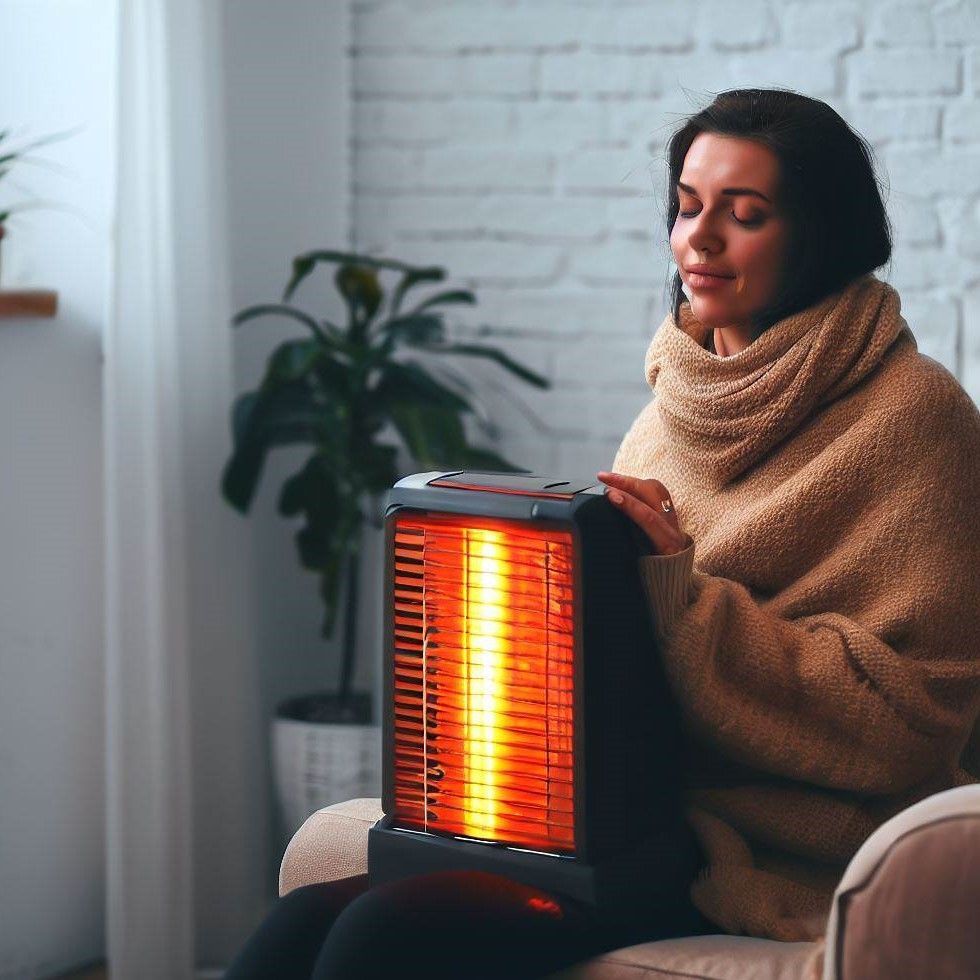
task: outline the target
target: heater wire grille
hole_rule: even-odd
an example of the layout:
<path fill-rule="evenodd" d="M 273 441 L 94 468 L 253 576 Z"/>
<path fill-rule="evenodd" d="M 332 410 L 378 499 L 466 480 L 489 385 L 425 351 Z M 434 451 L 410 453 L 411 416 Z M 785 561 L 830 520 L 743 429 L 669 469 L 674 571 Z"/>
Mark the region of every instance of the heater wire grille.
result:
<path fill-rule="evenodd" d="M 403 512 L 396 517 L 393 537 L 394 669 L 394 792 L 396 824 L 405 828 L 560 853 L 574 852 L 573 676 L 575 635 L 574 540 L 570 529 L 500 519 Z"/>

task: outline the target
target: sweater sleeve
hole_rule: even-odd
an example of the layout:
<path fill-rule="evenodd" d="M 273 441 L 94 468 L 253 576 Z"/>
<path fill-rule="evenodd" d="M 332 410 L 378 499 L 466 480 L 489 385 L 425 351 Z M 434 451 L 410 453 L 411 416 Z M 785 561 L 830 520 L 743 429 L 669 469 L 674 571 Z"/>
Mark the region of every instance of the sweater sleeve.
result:
<path fill-rule="evenodd" d="M 945 770 L 957 769 L 980 712 L 980 534 L 974 511 L 980 496 L 976 409 L 963 430 L 951 424 L 911 461 L 907 472 L 873 500 L 874 512 L 854 521 L 854 536 L 837 543 L 837 560 L 814 572 L 813 593 L 845 597 L 817 612 L 794 614 L 801 605 L 756 595 L 738 581 L 693 570 L 693 547 L 674 556 L 641 558 L 641 576 L 658 621 L 666 674 L 690 731 L 725 756 L 755 769 L 839 790 L 885 795 L 909 789 Z"/>
<path fill-rule="evenodd" d="M 690 543 L 685 550 L 671 555 L 649 555 L 639 558 L 639 574 L 652 610 L 656 629 L 661 640 L 665 637 L 680 612 L 689 604 L 691 597 L 692 576 L 696 545 L 688 535 Z"/>

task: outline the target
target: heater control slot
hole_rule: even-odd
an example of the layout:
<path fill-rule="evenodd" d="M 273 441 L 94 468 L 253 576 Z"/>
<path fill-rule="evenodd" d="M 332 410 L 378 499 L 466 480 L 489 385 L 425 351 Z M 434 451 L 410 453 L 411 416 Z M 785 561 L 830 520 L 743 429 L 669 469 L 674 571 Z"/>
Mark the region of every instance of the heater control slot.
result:
<path fill-rule="evenodd" d="M 517 494 L 524 496 L 567 500 L 595 485 L 595 480 L 556 480 L 552 477 L 506 473 L 488 473 L 471 471 L 443 474 L 427 482 L 427 486 L 464 490 Z"/>

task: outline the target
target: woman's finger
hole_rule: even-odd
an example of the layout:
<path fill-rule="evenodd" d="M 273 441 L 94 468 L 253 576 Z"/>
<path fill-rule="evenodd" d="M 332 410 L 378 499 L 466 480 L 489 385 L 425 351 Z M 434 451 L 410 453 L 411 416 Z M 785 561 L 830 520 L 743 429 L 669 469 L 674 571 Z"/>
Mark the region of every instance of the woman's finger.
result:
<path fill-rule="evenodd" d="M 642 479 L 606 471 L 600 471 L 596 476 L 608 486 L 627 492 L 644 503 L 657 513 L 662 515 L 671 527 L 680 532 L 679 520 L 668 489 L 658 480 L 652 478 Z"/>
<path fill-rule="evenodd" d="M 600 471 L 597 475 L 600 480 L 608 485 L 624 490 L 653 508 L 660 508 L 663 502 L 672 504 L 669 491 L 660 481 L 653 478 L 642 479 L 612 472 Z"/>
<path fill-rule="evenodd" d="M 687 547 L 690 539 L 676 528 L 646 503 L 628 493 L 612 488 L 607 493 L 610 501 L 637 525 L 647 535 L 657 553 L 663 555 L 675 554 Z"/>

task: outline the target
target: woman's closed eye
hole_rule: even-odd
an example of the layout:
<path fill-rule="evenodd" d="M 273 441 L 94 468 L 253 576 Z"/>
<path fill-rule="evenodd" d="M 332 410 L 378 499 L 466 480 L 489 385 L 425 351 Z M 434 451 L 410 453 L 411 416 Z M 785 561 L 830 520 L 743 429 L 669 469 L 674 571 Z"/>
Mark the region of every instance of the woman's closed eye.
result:
<path fill-rule="evenodd" d="M 735 221 L 744 226 L 757 226 L 762 224 L 765 219 L 765 215 L 756 214 L 746 218 L 741 218 L 733 211 L 729 213 Z M 687 218 L 696 216 L 699 212 L 697 211 L 678 211 L 678 217 Z"/>

